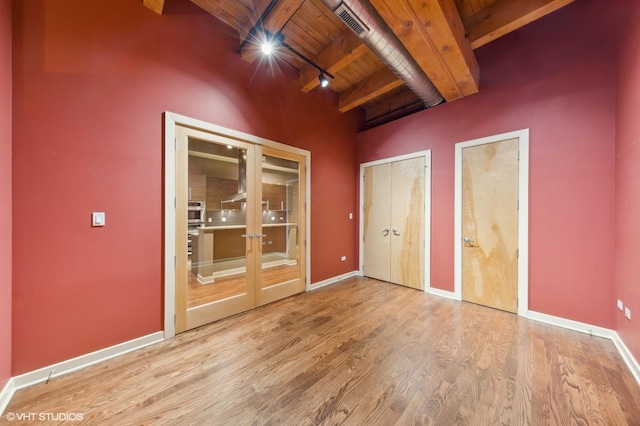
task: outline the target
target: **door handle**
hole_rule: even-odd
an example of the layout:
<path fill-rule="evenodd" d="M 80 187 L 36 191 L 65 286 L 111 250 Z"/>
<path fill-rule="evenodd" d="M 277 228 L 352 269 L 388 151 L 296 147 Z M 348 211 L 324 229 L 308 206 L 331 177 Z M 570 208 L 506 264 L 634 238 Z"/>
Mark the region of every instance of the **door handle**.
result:
<path fill-rule="evenodd" d="M 475 245 L 475 241 L 468 237 L 464 237 L 463 240 L 464 244 L 468 246 L 473 246 L 474 243 Z"/>
<path fill-rule="evenodd" d="M 248 238 L 248 239 L 252 239 L 254 237 L 253 233 L 248 233 L 250 234 L 242 234 L 241 237 Z"/>
<path fill-rule="evenodd" d="M 254 237 L 258 238 L 267 237 L 267 235 L 266 234 L 258 233 L 254 235 L 256 236 Z"/>
<path fill-rule="evenodd" d="M 395 236 L 399 236 L 400 234 L 399 230 L 395 228 L 392 228 L 392 231 Z"/>
<path fill-rule="evenodd" d="M 386 228 L 382 230 L 383 236 L 387 236 L 388 235 L 390 230 L 388 229 L 390 228 Z"/>

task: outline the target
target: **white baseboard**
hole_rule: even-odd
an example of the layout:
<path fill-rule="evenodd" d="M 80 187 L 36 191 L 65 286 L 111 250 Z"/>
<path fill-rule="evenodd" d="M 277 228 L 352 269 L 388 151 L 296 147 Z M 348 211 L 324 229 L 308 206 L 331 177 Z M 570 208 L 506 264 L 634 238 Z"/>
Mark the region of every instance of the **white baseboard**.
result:
<path fill-rule="evenodd" d="M 164 332 L 157 332 L 152 334 L 135 339 L 90 353 L 83 355 L 42 368 L 17 376 L 12 379 L 15 390 L 19 390 L 46 381 L 51 378 L 58 377 L 113 358 L 156 343 L 160 342 L 164 340 Z"/>
<path fill-rule="evenodd" d="M 588 334 L 609 339 L 613 342 L 621 356 L 630 370 L 636 380 L 640 385 L 640 365 L 633 355 L 626 346 L 618 334 L 613 330 L 583 323 L 533 311 L 528 311 L 528 318 L 537 321 L 556 326 Z"/>
<path fill-rule="evenodd" d="M 4 411 L 8 405 L 12 398 L 15 392 L 14 378 L 10 378 L 6 385 L 0 393 L 0 418 L 2 418 Z"/>
<path fill-rule="evenodd" d="M 316 289 L 332 284 L 336 283 L 345 279 L 358 276 L 362 276 L 360 271 L 355 270 L 344 274 L 311 284 L 307 287 L 307 291 Z"/>
<path fill-rule="evenodd" d="M 618 334 L 614 332 L 615 336 L 612 340 L 625 362 L 631 371 L 637 382 L 640 383 L 640 365 L 624 343 Z"/>
<path fill-rule="evenodd" d="M 613 340 L 616 334 L 613 330 L 563 318 L 533 311 L 528 311 L 528 318 L 536 321 L 584 333 Z"/>
<path fill-rule="evenodd" d="M 460 301 L 460 298 L 456 296 L 455 292 L 448 291 L 436 288 L 430 287 L 426 289 L 426 292 L 435 296 L 437 296 L 454 300 Z"/>

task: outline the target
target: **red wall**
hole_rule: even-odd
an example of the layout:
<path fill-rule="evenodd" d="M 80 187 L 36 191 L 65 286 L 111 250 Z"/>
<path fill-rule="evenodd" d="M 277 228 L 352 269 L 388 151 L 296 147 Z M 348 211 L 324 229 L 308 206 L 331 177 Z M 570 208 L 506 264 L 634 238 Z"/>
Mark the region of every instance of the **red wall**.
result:
<path fill-rule="evenodd" d="M 11 167 L 12 149 L 11 143 L 12 133 L 12 107 L 11 102 L 12 96 L 11 39 L 11 0 L 0 0 L 0 390 L 2 390 L 11 376 L 11 317 L 12 253 L 12 171 Z"/>
<path fill-rule="evenodd" d="M 348 221 L 348 212 L 355 211 L 355 133 L 358 116 L 338 114 L 336 97 L 329 92 L 300 93 L 294 81 L 242 61 L 236 53 L 239 42 L 232 31 L 188 1 L 168 1 L 162 17 L 132 0 L 55 0 L 26 0 L 14 3 L 14 174 L 15 238 L 13 258 L 13 375 L 22 373 L 163 329 L 162 318 L 162 112 L 168 110 L 312 151 L 312 283 L 356 269 L 356 238 L 354 221 Z M 106 228 L 90 228 L 91 211 L 106 211 Z M 340 255 L 350 256 L 350 262 L 340 262 Z"/>
<path fill-rule="evenodd" d="M 631 24 L 621 47 L 618 78 L 616 153 L 616 287 L 615 295 L 632 311 L 631 322 L 625 318 L 623 312 L 615 310 L 616 329 L 637 360 L 640 360 L 640 281 L 640 166 L 640 82 L 640 28 L 637 24 L 640 20 L 640 2 L 630 2 L 628 13 Z"/>
<path fill-rule="evenodd" d="M 454 143 L 526 128 L 530 128 L 529 309 L 535 311 L 609 328 L 614 326 L 613 306 L 614 236 L 615 135 L 616 79 L 614 44 L 616 21 L 607 17 L 610 2 L 599 0 L 587 2 L 576 2 L 559 11 L 502 38 L 476 51 L 481 73 L 481 90 L 478 94 L 422 112 L 360 134 L 358 138 L 358 160 L 362 162 L 427 149 L 432 149 L 432 224 L 431 281 L 433 287 L 453 291 L 454 171 Z"/>

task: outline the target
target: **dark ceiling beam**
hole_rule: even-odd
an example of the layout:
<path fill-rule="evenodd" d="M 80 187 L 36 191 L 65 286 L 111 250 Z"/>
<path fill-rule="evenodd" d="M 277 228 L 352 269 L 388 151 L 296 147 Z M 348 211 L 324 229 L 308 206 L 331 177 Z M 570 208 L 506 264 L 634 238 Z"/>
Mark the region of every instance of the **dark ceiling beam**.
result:
<path fill-rule="evenodd" d="M 384 67 L 354 86 L 339 94 L 338 99 L 338 108 L 340 112 L 345 112 L 362 105 L 390 91 L 405 84 L 391 71 L 388 68 Z"/>

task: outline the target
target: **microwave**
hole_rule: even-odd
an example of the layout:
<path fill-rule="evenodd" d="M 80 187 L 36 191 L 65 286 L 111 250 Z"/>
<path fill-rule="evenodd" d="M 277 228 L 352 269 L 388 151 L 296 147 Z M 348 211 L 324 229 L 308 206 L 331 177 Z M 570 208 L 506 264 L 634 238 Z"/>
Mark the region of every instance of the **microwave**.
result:
<path fill-rule="evenodd" d="M 188 219 L 188 224 L 193 225 L 200 225 L 204 224 L 205 220 L 205 201 L 188 201 L 187 215 Z"/>

